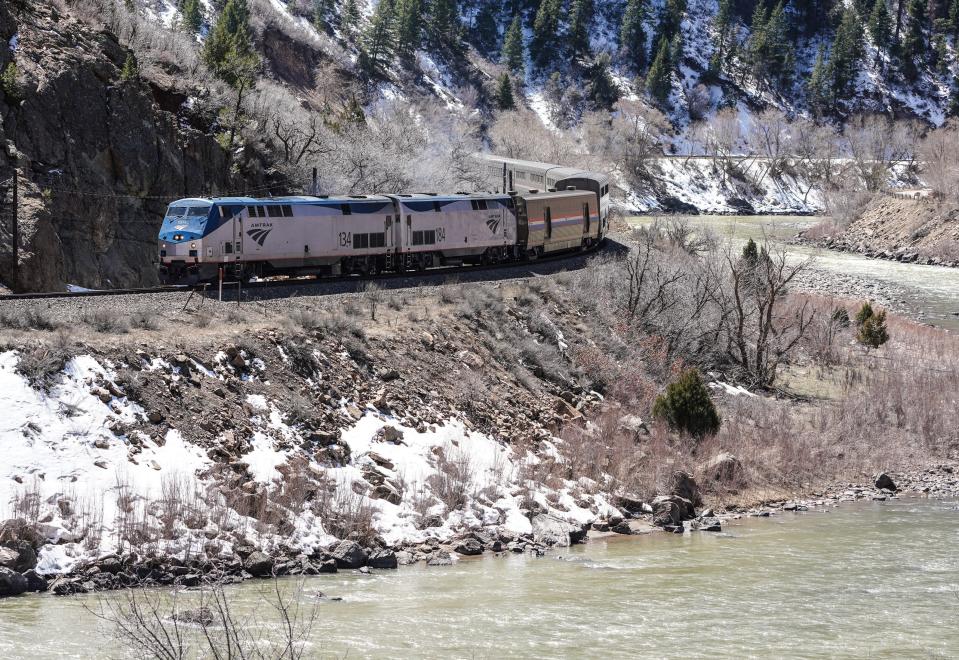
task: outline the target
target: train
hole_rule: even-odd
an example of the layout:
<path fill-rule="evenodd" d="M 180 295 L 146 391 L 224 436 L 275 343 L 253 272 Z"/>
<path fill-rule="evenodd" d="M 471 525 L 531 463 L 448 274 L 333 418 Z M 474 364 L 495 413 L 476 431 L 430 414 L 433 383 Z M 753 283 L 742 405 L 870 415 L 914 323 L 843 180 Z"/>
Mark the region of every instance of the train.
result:
<path fill-rule="evenodd" d="M 224 278 L 244 281 L 273 276 L 374 275 L 386 272 L 420 271 L 438 267 L 523 261 L 559 252 L 587 249 L 604 240 L 607 223 L 601 184 L 582 189 L 563 179 L 564 188 L 511 190 L 505 192 L 440 194 L 433 193 L 327 196 L 185 198 L 169 204 L 159 232 L 159 276 L 164 284 L 192 284 Z"/>

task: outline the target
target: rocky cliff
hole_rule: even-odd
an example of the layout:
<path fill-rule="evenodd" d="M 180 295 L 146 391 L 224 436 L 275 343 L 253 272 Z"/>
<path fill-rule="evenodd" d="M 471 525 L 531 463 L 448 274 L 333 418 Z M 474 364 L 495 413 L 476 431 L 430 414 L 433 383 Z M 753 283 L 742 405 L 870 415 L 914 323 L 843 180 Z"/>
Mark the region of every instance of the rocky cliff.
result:
<path fill-rule="evenodd" d="M 10 178 L 15 164 L 19 172 L 20 261 L 15 272 L 7 258 L 0 280 L 20 290 L 54 290 L 70 283 L 88 287 L 116 287 L 154 284 L 155 236 L 166 204 L 176 197 L 242 190 L 247 182 L 231 170 L 230 158 L 211 133 L 198 130 L 177 113 L 187 96 L 171 87 L 178 73 L 174 70 L 148 80 L 139 75 L 120 75 L 129 54 L 112 33 L 95 30 L 46 3 L 28 2 L 0 9 L 0 36 L 8 47 L 0 57 L 4 69 L 16 62 L 16 88 L 0 92 L 0 140 L 6 147 L 0 161 L 0 182 Z M 10 195 L 4 213 L 5 252 L 9 254 Z"/>

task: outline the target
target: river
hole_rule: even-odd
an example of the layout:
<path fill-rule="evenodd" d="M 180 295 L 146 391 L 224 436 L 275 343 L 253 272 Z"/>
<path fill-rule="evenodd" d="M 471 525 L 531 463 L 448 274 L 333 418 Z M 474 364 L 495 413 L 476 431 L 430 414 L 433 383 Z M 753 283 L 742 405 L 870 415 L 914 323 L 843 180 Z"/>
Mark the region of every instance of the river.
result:
<path fill-rule="evenodd" d="M 813 269 L 839 277 L 851 277 L 877 284 L 877 293 L 884 287 L 886 294 L 894 297 L 898 307 L 904 308 L 911 316 L 928 323 L 953 330 L 959 330 L 959 269 L 937 266 L 902 263 L 888 260 L 872 259 L 856 254 L 829 250 L 802 245 L 789 245 L 788 250 L 794 255 L 814 258 Z M 819 218 L 808 216 L 714 216 L 704 215 L 684 218 L 692 227 L 706 227 L 718 234 L 738 242 L 751 237 L 758 242 L 765 238 L 780 244 L 817 223 Z M 648 224 L 657 218 L 649 216 L 629 217 L 630 224 L 637 225 Z"/>
<path fill-rule="evenodd" d="M 324 592 L 343 601 L 320 600 L 307 657 L 436 658 L 741 657 L 956 657 L 959 646 L 959 500 L 908 499 L 847 504 L 821 511 L 730 521 L 722 533 L 666 534 L 601 539 L 542 557 L 512 556 L 461 560 L 452 567 L 408 567 L 367 575 L 351 572 L 307 578 L 302 593 Z M 43 595 L 0 600 L 0 658 L 82 658 L 123 657 L 107 624 L 98 621 L 86 608 L 97 606 L 97 596 L 57 597 Z M 269 580 L 229 587 L 227 591 L 240 613 L 268 612 Z M 282 590 L 292 591 L 297 580 L 280 580 Z"/>

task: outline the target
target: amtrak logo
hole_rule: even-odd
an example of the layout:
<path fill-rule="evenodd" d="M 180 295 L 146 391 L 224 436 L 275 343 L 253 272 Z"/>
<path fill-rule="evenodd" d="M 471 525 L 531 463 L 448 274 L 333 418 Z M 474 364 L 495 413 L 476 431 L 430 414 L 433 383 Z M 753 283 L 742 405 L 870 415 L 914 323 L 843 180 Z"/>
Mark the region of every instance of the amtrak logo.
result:
<path fill-rule="evenodd" d="M 263 228 L 254 228 L 247 231 L 247 235 L 262 247 L 268 235 L 272 230 L 272 228 Z"/>
<path fill-rule="evenodd" d="M 498 227 L 500 223 L 500 218 L 496 217 L 491 217 L 485 222 L 493 234 L 496 234 Z"/>

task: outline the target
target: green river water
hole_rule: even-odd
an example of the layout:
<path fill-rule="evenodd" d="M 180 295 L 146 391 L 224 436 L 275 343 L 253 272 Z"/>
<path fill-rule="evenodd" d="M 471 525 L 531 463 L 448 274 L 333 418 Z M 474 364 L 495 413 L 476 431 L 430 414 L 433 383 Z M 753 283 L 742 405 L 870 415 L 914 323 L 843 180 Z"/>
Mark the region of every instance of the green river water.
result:
<path fill-rule="evenodd" d="M 959 269 L 946 267 L 899 263 L 894 261 L 868 258 L 855 254 L 790 244 L 787 250 L 797 258 L 814 257 L 814 269 L 841 275 L 847 275 L 874 281 L 878 284 L 890 286 L 901 298 L 902 304 L 921 320 L 942 327 L 959 331 Z M 819 218 L 804 216 L 703 216 L 689 216 L 685 220 L 693 227 L 706 227 L 722 237 L 742 242 L 750 237 L 758 241 L 766 238 L 773 242 L 782 242 L 817 223 Z M 638 216 L 628 220 L 633 225 L 647 224 L 657 219 L 649 216 Z"/>
<path fill-rule="evenodd" d="M 463 560 L 451 567 L 408 567 L 366 575 L 350 572 L 307 578 L 303 593 L 324 592 L 342 602 L 320 601 L 307 657 L 420 658 L 604 658 L 957 657 L 959 645 L 959 501 L 904 499 L 844 505 L 826 510 L 732 521 L 722 533 L 666 534 L 601 539 L 542 557 L 512 556 Z M 96 597 L 29 596 L 0 601 L 0 658 L 81 658 L 126 657 L 109 632 L 84 606 L 96 606 Z M 268 612 L 269 582 L 246 582 L 227 590 L 240 613 Z M 294 589 L 295 580 L 282 580 L 282 589 Z"/>

